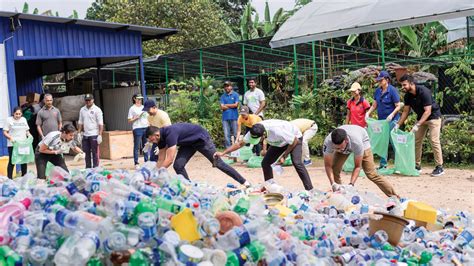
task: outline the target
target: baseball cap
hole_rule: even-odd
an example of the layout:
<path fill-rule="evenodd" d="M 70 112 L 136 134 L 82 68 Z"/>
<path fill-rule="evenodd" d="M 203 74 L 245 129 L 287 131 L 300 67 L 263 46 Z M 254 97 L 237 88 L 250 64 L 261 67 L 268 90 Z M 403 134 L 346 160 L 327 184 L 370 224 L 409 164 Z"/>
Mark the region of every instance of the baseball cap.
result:
<path fill-rule="evenodd" d="M 232 82 L 230 81 L 225 81 L 224 84 L 224 86 L 232 86 Z"/>
<path fill-rule="evenodd" d="M 388 79 L 390 79 L 390 76 L 388 72 L 386 71 L 381 71 L 376 79 L 376 81 L 379 81 L 385 78 Z"/>
<path fill-rule="evenodd" d="M 249 113 L 249 108 L 246 106 L 242 106 L 240 109 L 240 114 L 244 114 L 248 115 L 250 112 Z"/>
<path fill-rule="evenodd" d="M 149 99 L 145 101 L 143 111 L 147 112 L 151 109 L 149 108 L 156 107 L 156 104 L 154 100 Z"/>
<path fill-rule="evenodd" d="M 93 95 L 88 93 L 89 94 L 85 94 L 84 99 L 85 100 L 90 100 L 94 99 Z"/>
<path fill-rule="evenodd" d="M 144 98 L 142 94 L 140 93 L 138 93 L 134 95 L 134 98 L 141 99 L 143 99 Z"/>
<path fill-rule="evenodd" d="M 352 91 L 362 90 L 362 89 L 361 85 L 357 82 L 354 82 L 351 86 L 349 90 L 349 91 L 353 92 Z"/>
<path fill-rule="evenodd" d="M 259 144 L 260 140 L 263 135 L 265 131 L 264 125 L 256 123 L 250 130 L 250 134 L 249 143 L 255 145 Z"/>

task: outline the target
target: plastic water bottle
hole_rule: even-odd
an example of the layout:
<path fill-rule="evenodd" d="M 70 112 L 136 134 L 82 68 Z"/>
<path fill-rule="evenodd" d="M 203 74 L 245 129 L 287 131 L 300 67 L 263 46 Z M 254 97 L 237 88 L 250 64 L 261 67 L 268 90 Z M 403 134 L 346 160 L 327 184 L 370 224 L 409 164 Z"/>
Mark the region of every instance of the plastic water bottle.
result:
<path fill-rule="evenodd" d="M 469 243 L 473 242 L 474 236 L 474 230 L 470 229 L 464 229 L 457 237 L 454 242 L 454 243 L 457 248 L 462 250 L 465 246 L 469 245 Z"/>
<path fill-rule="evenodd" d="M 98 234 L 95 232 L 88 232 L 82 236 L 78 242 L 74 245 L 73 256 L 69 260 L 74 261 L 75 264 L 82 265 L 86 264 L 99 248 L 100 246 L 100 240 Z"/>
<path fill-rule="evenodd" d="M 155 236 L 157 232 L 156 225 L 156 218 L 154 214 L 155 213 L 147 212 L 143 212 L 145 213 L 141 213 L 138 217 L 138 226 L 141 228 L 142 232 L 140 239 L 145 242 L 149 241 L 150 240 Z"/>
<path fill-rule="evenodd" d="M 31 201 L 28 197 L 18 202 L 12 202 L 0 207 L 0 245 L 6 245 L 10 240 L 8 233 L 8 225 L 10 220 L 16 221 L 20 217 L 24 214 L 25 211 L 30 207 Z"/>
<path fill-rule="evenodd" d="M 244 246 L 248 244 L 253 240 L 258 240 L 258 235 L 264 235 L 266 230 L 265 231 L 266 224 L 262 221 L 255 220 L 251 222 L 238 227 L 235 227 L 227 232 L 221 236 L 217 236 L 217 243 L 220 249 L 227 251 L 236 249 Z"/>
<path fill-rule="evenodd" d="M 125 235 L 122 233 L 117 231 L 110 234 L 110 235 L 103 243 L 103 247 L 106 252 L 110 253 L 113 251 L 117 251 L 126 249 L 127 245 L 127 239 Z"/>
<path fill-rule="evenodd" d="M 375 232 L 371 239 L 371 241 L 370 243 L 373 248 L 381 248 L 388 240 L 388 235 L 385 231 L 381 230 L 378 230 L 380 231 Z"/>

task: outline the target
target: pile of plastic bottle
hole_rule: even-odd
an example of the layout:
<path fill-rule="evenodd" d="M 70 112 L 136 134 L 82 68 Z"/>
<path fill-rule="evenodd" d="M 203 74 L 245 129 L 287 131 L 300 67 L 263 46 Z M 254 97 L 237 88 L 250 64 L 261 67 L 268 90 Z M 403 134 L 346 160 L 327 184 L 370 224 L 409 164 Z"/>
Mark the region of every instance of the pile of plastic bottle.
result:
<path fill-rule="evenodd" d="M 471 217 L 465 212 L 450 214 L 438 210 L 438 221 L 445 227 L 437 231 L 430 231 L 423 227 L 415 227 L 413 222 L 406 226 L 399 244 L 394 246 L 389 243 L 387 233 L 383 229 L 369 235 L 369 220 L 372 212 L 381 211 L 400 215 L 405 203 L 391 197 L 384 201 L 373 193 L 359 193 L 352 187 L 345 187 L 338 193 L 317 191 L 296 193 L 282 192 L 285 200 L 269 203 L 262 185 L 247 188 L 230 185 L 223 189 L 202 183 L 194 183 L 180 176 L 170 175 L 165 169 L 156 169 L 153 164 L 146 164 L 136 171 L 94 169 L 74 170 L 70 174 L 55 166 L 46 182 L 38 179 L 31 173 L 13 181 L 0 176 L 0 265 L 197 265 L 201 266 L 214 265 L 390 265 L 474 265 L 474 233 Z"/>

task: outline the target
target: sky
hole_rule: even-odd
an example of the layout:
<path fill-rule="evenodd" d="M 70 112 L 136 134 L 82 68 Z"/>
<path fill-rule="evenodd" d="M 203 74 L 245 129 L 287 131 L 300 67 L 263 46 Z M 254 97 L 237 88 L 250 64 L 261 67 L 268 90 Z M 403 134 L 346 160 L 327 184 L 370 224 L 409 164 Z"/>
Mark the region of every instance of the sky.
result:
<path fill-rule="evenodd" d="M 35 8 L 39 9 L 40 13 L 49 10 L 54 12 L 58 11 L 60 16 L 65 17 L 72 15 L 74 9 L 78 12 L 80 18 L 84 18 L 88 8 L 94 0 L 44 0 L 40 1 L 36 0 L 28 0 L 29 10 L 31 14 Z M 25 0 L 0 0 L 0 11 L 15 11 L 15 9 L 20 12 L 22 11 Z M 281 7 L 286 10 L 289 10 L 293 8 L 295 1 L 293 0 L 269 0 L 269 4 L 271 16 L 274 14 L 277 9 Z M 253 0 L 252 3 L 261 18 L 263 19 L 266 0 Z"/>

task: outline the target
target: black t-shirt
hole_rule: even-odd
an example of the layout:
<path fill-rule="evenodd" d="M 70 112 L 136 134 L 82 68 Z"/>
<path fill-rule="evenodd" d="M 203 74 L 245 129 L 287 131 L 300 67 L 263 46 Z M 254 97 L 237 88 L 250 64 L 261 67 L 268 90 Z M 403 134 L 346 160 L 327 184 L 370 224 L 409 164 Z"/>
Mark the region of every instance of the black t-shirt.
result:
<path fill-rule="evenodd" d="M 431 114 L 427 120 L 431 120 L 440 118 L 441 114 L 439 106 L 434 99 L 432 95 L 431 90 L 424 86 L 420 85 L 416 85 L 416 95 L 409 93 L 405 93 L 404 100 L 404 104 L 411 107 L 417 115 L 417 120 L 420 120 L 424 112 L 424 107 L 431 105 L 432 107 Z"/>
<path fill-rule="evenodd" d="M 210 141 L 210 135 L 205 129 L 198 125 L 189 123 L 178 123 L 166 127 L 160 128 L 160 140 L 157 146 L 161 149 L 166 147 L 179 146 L 185 146 L 194 144 L 200 141 Z"/>

